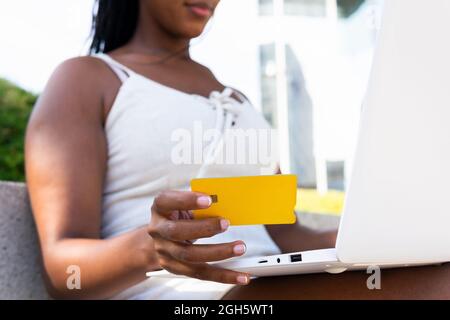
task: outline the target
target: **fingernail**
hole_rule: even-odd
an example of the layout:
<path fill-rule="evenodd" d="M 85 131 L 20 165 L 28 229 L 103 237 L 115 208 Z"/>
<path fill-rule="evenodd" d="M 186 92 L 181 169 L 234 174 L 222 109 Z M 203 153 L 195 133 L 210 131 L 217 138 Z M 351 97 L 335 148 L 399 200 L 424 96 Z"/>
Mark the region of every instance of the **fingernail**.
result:
<path fill-rule="evenodd" d="M 224 231 L 228 229 L 229 225 L 230 224 L 228 220 L 224 219 L 223 219 L 220 221 L 221 229 Z"/>
<path fill-rule="evenodd" d="M 237 282 L 242 285 L 244 285 L 248 284 L 249 281 L 247 276 L 243 275 L 239 275 L 238 277 L 237 275 Z"/>
<path fill-rule="evenodd" d="M 234 245 L 233 250 L 234 254 L 239 255 L 240 255 L 244 254 L 246 250 L 246 246 L 243 244 L 239 244 L 235 246 Z"/>
<path fill-rule="evenodd" d="M 197 198 L 197 204 L 201 207 L 202 207 L 206 208 L 210 206 L 212 202 L 210 197 L 208 196 L 201 196 Z"/>

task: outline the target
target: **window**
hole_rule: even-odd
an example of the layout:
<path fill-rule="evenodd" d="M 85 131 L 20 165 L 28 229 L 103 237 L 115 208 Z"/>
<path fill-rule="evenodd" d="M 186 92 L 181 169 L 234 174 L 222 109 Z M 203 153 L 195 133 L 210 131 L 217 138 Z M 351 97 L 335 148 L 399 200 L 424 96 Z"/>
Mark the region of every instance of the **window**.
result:
<path fill-rule="evenodd" d="M 327 161 L 327 172 L 328 188 L 330 189 L 343 191 L 345 187 L 345 162 L 343 161 Z"/>
<path fill-rule="evenodd" d="M 276 81 L 276 73 L 277 73 L 275 57 L 275 44 L 271 43 L 272 44 L 265 44 L 260 46 L 260 72 L 261 94 L 261 105 L 263 114 L 266 119 L 272 126 L 277 127 L 277 118 L 276 120 L 277 113 L 276 104 L 277 106 Z"/>
<path fill-rule="evenodd" d="M 287 92 L 288 116 L 290 143 L 290 161 L 291 171 L 298 176 L 298 186 L 308 188 L 316 188 L 316 174 L 314 152 L 313 121 L 313 106 L 311 97 L 306 87 L 306 82 L 300 60 L 294 49 L 288 44 L 286 47 L 285 52 L 287 79 Z"/>
<path fill-rule="evenodd" d="M 259 0 L 259 14 L 262 15 L 273 15 L 274 13 L 274 7 L 273 0 Z"/>
<path fill-rule="evenodd" d="M 356 12 L 359 8 L 364 2 L 366 0 L 336 0 L 337 2 L 339 16 L 342 18 L 347 18 Z"/>
<path fill-rule="evenodd" d="M 327 14 L 327 7 L 330 6 L 337 8 L 338 13 L 339 17 L 343 18 L 347 18 L 357 11 L 362 4 L 363 4 L 365 0 L 284 0 L 284 11 L 286 15 L 296 15 L 314 17 L 325 17 Z"/>
<path fill-rule="evenodd" d="M 284 13 L 287 15 L 297 15 L 315 17 L 322 17 L 326 16 L 326 0 L 284 0 Z"/>

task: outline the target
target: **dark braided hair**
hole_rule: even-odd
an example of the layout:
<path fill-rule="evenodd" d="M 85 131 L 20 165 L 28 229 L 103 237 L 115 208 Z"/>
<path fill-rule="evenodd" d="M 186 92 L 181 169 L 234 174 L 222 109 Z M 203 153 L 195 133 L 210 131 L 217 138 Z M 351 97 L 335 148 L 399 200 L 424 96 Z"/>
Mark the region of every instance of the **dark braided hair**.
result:
<path fill-rule="evenodd" d="M 93 12 L 91 36 L 92 36 L 92 42 L 90 46 L 89 53 L 92 54 L 102 52 L 106 53 L 124 45 L 131 39 L 136 29 L 139 12 L 139 0 L 96 0 L 94 6 Z"/>

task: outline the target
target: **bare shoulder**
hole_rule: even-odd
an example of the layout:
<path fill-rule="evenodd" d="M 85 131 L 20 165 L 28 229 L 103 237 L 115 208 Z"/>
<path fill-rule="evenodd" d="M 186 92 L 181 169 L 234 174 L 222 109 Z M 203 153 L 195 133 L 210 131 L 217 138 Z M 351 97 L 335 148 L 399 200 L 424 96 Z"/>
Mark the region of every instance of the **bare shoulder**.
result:
<path fill-rule="evenodd" d="M 43 114 L 50 110 L 53 115 L 63 117 L 69 113 L 74 116 L 79 113 L 87 116 L 98 116 L 103 117 L 105 102 L 105 98 L 112 92 L 120 87 L 120 82 L 106 64 L 98 58 L 86 56 L 69 59 L 63 62 L 55 69 L 39 99 L 34 113 Z"/>
<path fill-rule="evenodd" d="M 61 170 L 54 178 L 65 177 L 63 167 L 70 164 L 70 168 L 75 167 L 70 159 L 85 159 L 87 155 L 92 156 L 99 155 L 99 159 L 104 159 L 105 149 L 103 125 L 103 115 L 104 73 L 107 77 L 107 70 L 93 58 L 87 57 L 80 57 L 65 61 L 58 66 L 50 77 L 44 90 L 40 95 L 29 120 L 27 128 L 25 145 L 27 167 L 42 178 L 41 173 L 47 174 L 52 171 Z M 39 150 L 51 150 L 51 153 L 39 153 Z"/>
<path fill-rule="evenodd" d="M 79 57 L 71 58 L 61 63 L 55 70 L 50 80 L 55 78 L 58 80 L 63 80 L 66 82 L 72 82 L 78 87 L 87 86 L 94 83 L 101 83 L 109 80 L 107 78 L 115 78 L 109 67 L 100 59 L 90 56 L 81 56 Z M 105 80 L 103 81 L 97 81 L 99 80 Z"/>
<path fill-rule="evenodd" d="M 64 61 L 57 67 L 57 71 L 59 70 L 70 71 L 74 72 L 75 71 L 92 73 L 96 71 L 101 71 L 104 67 L 103 68 L 104 63 L 98 58 L 91 56 L 80 56 L 78 57 L 71 58 Z"/>
<path fill-rule="evenodd" d="M 51 86 L 53 82 L 60 83 L 64 86 L 69 86 L 73 90 L 92 90 L 104 88 L 118 81 L 110 68 L 100 59 L 90 56 L 82 56 L 69 59 L 61 63 L 55 70 L 48 84 Z"/>

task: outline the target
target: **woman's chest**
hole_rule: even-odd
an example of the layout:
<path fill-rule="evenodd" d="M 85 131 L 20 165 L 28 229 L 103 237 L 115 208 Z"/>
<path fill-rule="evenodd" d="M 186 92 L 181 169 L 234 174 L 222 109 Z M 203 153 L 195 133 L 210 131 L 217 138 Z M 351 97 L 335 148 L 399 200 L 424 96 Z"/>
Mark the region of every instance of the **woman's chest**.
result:
<path fill-rule="evenodd" d="M 120 175 L 137 176 L 146 181 L 165 178 L 169 187 L 176 187 L 195 177 L 210 155 L 213 147 L 219 150 L 213 153 L 215 160 L 208 164 L 208 176 L 243 175 L 259 174 L 259 168 L 267 163 L 267 154 L 263 155 L 264 164 L 253 156 L 259 157 L 260 149 L 264 149 L 266 153 L 272 151 L 270 146 L 262 146 L 263 139 L 267 144 L 272 131 L 263 118 L 247 103 L 233 105 L 239 111 L 229 117 L 233 124 L 227 128 L 224 120 L 231 111 L 220 107 L 217 102 L 198 96 L 160 90 L 155 90 L 151 92 L 137 91 L 132 95 L 120 95 L 109 115 L 106 126 L 106 133 L 108 145 L 108 176 L 118 180 Z"/>

